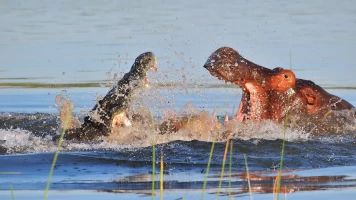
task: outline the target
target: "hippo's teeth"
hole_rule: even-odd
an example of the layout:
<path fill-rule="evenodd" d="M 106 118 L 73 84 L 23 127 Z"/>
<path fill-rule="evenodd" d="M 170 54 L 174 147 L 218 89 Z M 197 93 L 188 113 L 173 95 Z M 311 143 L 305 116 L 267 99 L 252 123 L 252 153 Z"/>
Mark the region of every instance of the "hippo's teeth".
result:
<path fill-rule="evenodd" d="M 225 124 L 229 121 L 228 114 L 226 113 L 225 112 L 224 123 Z"/>
<path fill-rule="evenodd" d="M 296 92 L 291 88 L 290 87 L 287 91 L 288 96 L 290 96 L 294 94 Z"/>

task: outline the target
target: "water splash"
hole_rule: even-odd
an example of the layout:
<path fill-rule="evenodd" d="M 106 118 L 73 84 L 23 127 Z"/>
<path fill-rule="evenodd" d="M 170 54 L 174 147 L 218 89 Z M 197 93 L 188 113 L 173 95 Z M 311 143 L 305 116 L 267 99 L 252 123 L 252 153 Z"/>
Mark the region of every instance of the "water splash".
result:
<path fill-rule="evenodd" d="M 1 130 L 0 128 L 0 140 L 3 140 L 4 142 L 2 145 L 2 147 L 6 148 L 8 154 L 17 153 L 23 153 L 46 152 L 52 152 L 56 150 L 56 146 L 52 143 L 51 137 L 40 137 L 34 136 L 31 132 L 24 130 L 19 129 L 5 130 Z"/>
<path fill-rule="evenodd" d="M 63 90 L 56 96 L 55 100 L 55 104 L 58 108 L 59 112 L 60 122 L 59 128 L 57 132 L 57 134 L 60 134 L 61 133 L 63 128 L 65 128 L 67 129 L 80 127 L 80 123 L 78 119 L 78 118 L 73 115 L 74 104 L 71 102 L 69 98 L 64 96 L 65 90 Z"/>
<path fill-rule="evenodd" d="M 218 120 L 212 109 L 204 109 L 198 101 L 194 101 L 195 95 L 199 96 L 211 104 L 219 104 L 221 106 L 226 106 L 226 99 L 219 94 L 213 94 L 217 96 L 215 100 L 212 95 L 207 95 L 203 88 L 196 89 L 194 93 L 186 94 L 185 88 L 179 88 L 177 93 L 177 86 L 167 87 L 163 89 L 153 84 L 152 87 L 137 91 L 133 97 L 131 104 L 127 110 L 127 114 L 132 123 L 131 127 L 115 127 L 110 135 L 106 137 L 102 137 L 102 142 L 90 143 L 82 143 L 70 141 L 66 141 L 63 146 L 61 151 L 70 151 L 100 149 L 117 149 L 143 147 L 150 146 L 153 142 L 157 144 L 166 143 L 178 140 L 185 141 L 197 140 L 202 141 L 211 142 L 216 133 L 220 141 L 225 141 L 228 133 L 231 133 L 231 138 L 245 140 L 257 139 L 257 141 L 266 140 L 274 140 L 283 139 L 283 125 L 269 120 L 258 122 L 243 123 L 237 120 L 232 120 L 224 125 L 222 119 Z M 0 115 L 0 120 L 5 122 L 6 126 L 0 126 L 0 140 L 2 140 L 1 146 L 7 149 L 7 153 L 51 152 L 55 150 L 55 143 L 50 139 L 53 134 L 52 129 L 55 121 L 60 122 L 57 129 L 61 129 L 65 116 L 69 115 L 72 119 L 71 124 L 74 127 L 79 125 L 79 121 L 72 113 L 74 106 L 63 90 L 56 98 L 56 104 L 59 110 L 59 121 L 57 116 L 53 115 L 49 115 L 42 118 L 37 117 L 35 118 L 21 114 Z M 355 140 L 356 123 L 351 112 L 345 111 L 337 111 L 335 115 L 326 117 L 327 122 L 338 121 L 339 130 L 326 132 L 327 135 L 334 135 L 338 133 L 336 137 L 316 137 L 310 133 L 312 129 L 297 125 L 309 123 L 308 119 L 291 119 L 286 134 L 286 140 L 292 142 L 315 140 L 331 142 L 336 141 Z M 192 95 L 183 100 L 176 100 L 175 96 L 181 96 L 181 94 Z M 177 108 L 179 103 L 188 101 L 188 99 L 193 99 L 193 102 Z M 51 130 L 42 124 L 52 121 Z M 167 126 L 169 132 L 162 134 L 162 126 Z M 28 126 L 23 125 L 13 128 L 11 124 L 24 124 L 25 121 Z M 36 130 L 44 134 L 34 134 Z M 155 126 L 152 123 L 152 117 L 154 118 Z M 335 120 L 334 116 L 339 117 Z M 16 118 L 15 122 L 12 118 Z"/>

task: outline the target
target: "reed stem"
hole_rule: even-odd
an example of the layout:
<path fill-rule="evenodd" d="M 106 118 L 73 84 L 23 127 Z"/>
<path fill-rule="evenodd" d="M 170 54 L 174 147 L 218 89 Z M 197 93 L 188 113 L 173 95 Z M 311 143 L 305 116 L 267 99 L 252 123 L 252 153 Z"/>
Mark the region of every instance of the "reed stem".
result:
<path fill-rule="evenodd" d="M 57 147 L 52 163 L 49 174 L 44 195 L 43 198 L 43 200 L 46 200 L 47 198 L 50 186 L 51 180 L 53 173 L 55 165 L 56 164 L 59 153 L 63 140 L 66 129 L 67 128 L 63 128 L 59 141 Z M 67 122 L 66 124 L 68 124 Z"/>
<path fill-rule="evenodd" d="M 204 196 L 207 182 L 208 175 L 209 173 L 210 165 L 214 149 L 216 140 L 217 138 L 217 136 L 219 132 L 217 131 L 213 139 L 213 140 L 209 156 L 209 158 L 206 171 L 204 179 L 204 182 L 202 192 L 201 200 L 204 200 Z"/>
<path fill-rule="evenodd" d="M 154 136 L 152 146 L 152 175 L 151 177 L 152 181 L 151 188 L 152 186 L 151 191 L 152 189 L 151 194 L 151 196 L 152 200 L 154 200 L 155 192 L 155 169 L 156 155 L 156 151 L 155 153 L 156 149 L 155 144 L 156 143 L 155 132 L 154 130 L 155 124 L 154 118 L 151 114 L 152 124 L 152 133 Z"/>
<path fill-rule="evenodd" d="M 10 184 L 10 186 L 11 196 L 12 200 L 15 200 L 14 192 L 12 184 Z"/>
<path fill-rule="evenodd" d="M 222 168 L 221 172 L 220 179 L 219 183 L 218 188 L 216 199 L 218 199 L 219 196 L 222 183 L 222 182 L 224 175 L 225 166 L 227 153 L 228 151 L 230 137 L 231 133 L 230 135 L 231 132 L 229 132 L 227 138 L 225 148 L 223 159 Z"/>
<path fill-rule="evenodd" d="M 163 186 L 164 182 L 163 177 L 164 168 L 163 157 L 164 153 L 163 155 L 163 145 L 161 151 L 160 166 L 160 200 L 163 200 Z"/>
<path fill-rule="evenodd" d="M 228 189 L 229 187 L 228 193 L 229 199 L 232 199 L 231 192 L 231 187 L 232 171 L 232 154 L 233 144 L 233 140 L 231 140 L 230 145 L 230 153 L 229 157 L 230 155 L 229 166 L 229 185 Z"/>
<path fill-rule="evenodd" d="M 246 172 L 248 184 L 249 192 L 250 196 L 250 200 L 253 200 L 251 186 L 250 180 L 250 176 L 248 166 L 247 157 L 246 159 L 246 154 L 244 154 L 245 164 L 246 168 Z"/>

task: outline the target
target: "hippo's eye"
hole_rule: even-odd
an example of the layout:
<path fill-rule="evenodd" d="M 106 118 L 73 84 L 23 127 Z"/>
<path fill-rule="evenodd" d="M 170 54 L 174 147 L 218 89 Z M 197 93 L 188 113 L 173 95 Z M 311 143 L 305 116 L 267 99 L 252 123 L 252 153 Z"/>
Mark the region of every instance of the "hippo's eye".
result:
<path fill-rule="evenodd" d="M 285 74 L 284 77 L 285 79 L 289 78 L 288 74 Z"/>

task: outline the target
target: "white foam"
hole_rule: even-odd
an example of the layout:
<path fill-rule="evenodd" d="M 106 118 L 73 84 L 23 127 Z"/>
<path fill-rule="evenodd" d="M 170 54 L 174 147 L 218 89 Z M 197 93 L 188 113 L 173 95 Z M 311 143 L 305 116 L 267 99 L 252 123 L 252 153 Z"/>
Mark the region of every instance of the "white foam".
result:
<path fill-rule="evenodd" d="M 306 140 L 310 137 L 310 133 L 306 132 L 302 130 L 293 130 L 290 128 L 284 128 L 283 124 L 277 123 L 273 121 L 268 120 L 260 121 L 252 121 L 248 123 L 244 123 L 237 120 L 231 120 L 228 124 L 223 127 L 223 131 L 231 133 L 232 138 L 241 139 L 247 140 L 253 138 L 269 140 L 284 139 L 288 141 L 295 141 Z"/>
<path fill-rule="evenodd" d="M 250 121 L 246 123 L 241 122 L 235 119 L 231 120 L 224 125 L 218 125 L 216 118 L 213 113 L 199 110 L 188 104 L 178 111 L 171 110 L 163 115 L 161 119 L 155 119 L 152 122 L 152 115 L 149 109 L 141 104 L 136 107 L 131 108 L 132 113 L 139 110 L 141 115 L 144 117 L 144 121 L 137 121 L 132 123 L 132 126 L 126 127 L 117 127 L 109 137 L 103 137 L 103 142 L 91 143 L 84 143 L 69 141 L 65 141 L 61 147 L 61 151 L 71 151 L 101 149 L 116 149 L 142 147 L 146 147 L 155 144 L 166 143 L 178 140 L 187 141 L 196 140 L 212 142 L 218 132 L 218 141 L 225 141 L 229 133 L 231 138 L 244 140 L 255 139 L 273 140 L 285 138 L 288 141 L 302 141 L 314 139 L 311 134 L 301 129 L 284 128 L 283 124 L 268 120 L 260 121 Z M 46 152 L 54 152 L 57 147 L 57 143 L 53 142 L 50 136 L 44 138 L 34 136 L 31 132 L 19 129 L 14 129 L 4 130 L 0 129 L 0 140 L 3 140 L 2 146 L 8 149 L 8 153 L 23 153 Z M 179 118 L 188 116 L 192 116 L 189 122 L 184 123 L 177 132 L 161 135 L 158 130 L 157 125 L 173 116 Z M 328 141 L 333 140 L 339 141 L 343 139 L 344 135 L 339 135 L 339 137 L 327 138 Z M 351 130 L 355 130 L 355 125 L 346 125 Z"/>
<path fill-rule="evenodd" d="M 48 152 L 55 151 L 55 147 L 52 142 L 50 137 L 43 138 L 34 136 L 31 132 L 19 129 L 15 129 L 5 130 L 0 129 L 0 139 L 4 141 L 3 145 L 1 145 L 7 149 L 7 153 L 22 153 L 43 152 Z"/>

